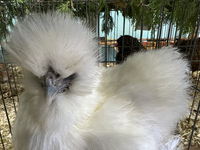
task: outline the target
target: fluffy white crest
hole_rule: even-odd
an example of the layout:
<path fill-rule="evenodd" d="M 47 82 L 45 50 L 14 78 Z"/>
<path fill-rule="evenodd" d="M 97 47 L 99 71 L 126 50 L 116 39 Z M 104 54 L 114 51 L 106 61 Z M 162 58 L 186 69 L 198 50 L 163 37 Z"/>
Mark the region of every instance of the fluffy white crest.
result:
<path fill-rule="evenodd" d="M 39 77 L 44 75 L 47 71 L 49 66 L 50 66 L 63 76 L 67 76 L 76 70 L 80 70 L 84 66 L 89 63 L 93 64 L 97 60 L 94 56 L 98 49 L 96 43 L 93 39 L 94 37 L 93 33 L 89 31 L 89 29 L 82 25 L 76 20 L 71 18 L 70 15 L 58 14 L 60 13 L 52 14 L 49 13 L 45 14 L 34 14 L 27 16 L 23 22 L 19 22 L 16 26 L 12 31 L 7 46 L 5 46 L 6 50 L 14 57 L 11 61 L 16 63 L 25 68 Z"/>
<path fill-rule="evenodd" d="M 4 44 L 5 49 L 9 54 L 9 61 L 17 64 L 26 70 L 24 72 L 31 72 L 34 76 L 41 77 L 45 75 L 51 66 L 61 77 L 65 78 L 74 73 L 78 73 L 78 78 L 83 82 L 76 82 L 72 88 L 81 89 L 85 89 L 85 91 L 95 88 L 87 85 L 92 85 L 98 77 L 95 77 L 97 73 L 97 52 L 99 48 L 94 39 L 93 33 L 85 26 L 81 25 L 81 23 L 73 18 L 69 15 L 56 13 L 54 14 L 48 13 L 46 14 L 32 14 L 26 17 L 23 22 L 17 23 L 16 27 L 12 29 L 11 35 L 7 44 Z M 81 90 L 77 92 L 83 92 Z"/>

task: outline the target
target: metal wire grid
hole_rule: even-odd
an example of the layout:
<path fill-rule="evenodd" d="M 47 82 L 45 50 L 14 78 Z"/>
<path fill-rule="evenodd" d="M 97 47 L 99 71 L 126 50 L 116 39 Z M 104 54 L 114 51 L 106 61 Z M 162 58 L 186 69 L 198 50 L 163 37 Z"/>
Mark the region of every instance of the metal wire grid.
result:
<path fill-rule="evenodd" d="M 89 26 L 95 30 L 97 38 L 100 39 L 100 45 L 102 45 L 102 49 L 101 49 L 104 53 L 103 59 L 99 60 L 99 64 L 100 64 L 106 67 L 116 65 L 115 54 L 113 50 L 112 53 L 113 59 L 109 61 L 108 56 L 110 52 L 110 49 L 113 49 L 113 44 L 120 35 L 119 29 L 120 27 L 120 23 L 122 24 L 122 36 L 126 35 L 125 34 L 125 30 L 129 27 L 129 35 L 136 36 L 136 32 L 140 32 L 140 37 L 138 38 L 141 44 L 143 41 L 144 33 L 143 18 L 143 14 L 141 21 L 141 29 L 137 31 L 135 29 L 135 25 L 131 23 L 131 20 L 127 21 L 128 20 L 124 17 L 121 23 L 119 19 L 119 14 L 115 11 L 113 16 L 115 25 L 114 28 L 110 34 L 110 38 L 108 38 L 107 30 L 108 19 L 107 15 L 101 15 L 108 13 L 108 9 L 107 4 L 113 3 L 117 8 L 116 1 L 107 0 L 104 12 L 99 12 L 98 5 L 98 0 L 71 0 L 68 4 L 71 8 L 73 4 L 74 9 L 78 10 L 80 5 L 84 4 L 85 8 L 82 13 L 86 13 L 85 21 Z M 170 21 L 167 27 L 165 23 L 163 25 L 165 0 L 162 0 L 162 4 L 160 10 L 160 22 L 156 30 L 158 35 L 152 35 L 150 30 L 148 31 L 146 41 L 153 36 L 154 38 L 149 43 L 149 45 L 145 46 L 150 48 L 148 49 L 160 48 L 165 45 L 169 45 L 170 41 L 176 42 L 177 35 L 179 39 L 177 43 L 178 47 L 185 47 L 190 50 L 188 50 L 188 54 L 191 53 L 190 63 L 200 62 L 200 60 L 193 60 L 194 55 L 196 49 L 197 35 L 199 28 L 200 17 L 199 16 L 199 10 L 200 4 L 198 1 L 198 11 L 196 17 L 196 22 L 194 25 L 193 32 L 192 36 L 195 32 L 195 37 L 193 37 L 189 44 L 184 46 L 180 45 L 184 24 L 188 0 L 187 0 L 184 7 L 181 0 L 179 8 L 176 8 L 175 5 L 172 6 L 171 17 Z M 9 3 L 12 7 L 14 13 L 15 10 L 17 15 L 13 18 L 13 23 L 16 19 L 21 20 L 26 13 L 24 8 L 29 7 L 30 12 L 37 12 L 41 13 L 45 11 L 57 11 L 57 6 L 62 3 L 65 3 L 62 1 L 35 1 L 27 3 L 20 3 L 15 0 L 15 2 L 8 1 L 0 4 L 4 6 L 5 3 Z M 6 72 L 8 79 L 6 82 L 10 85 L 9 88 L 13 95 L 13 89 L 17 91 L 16 79 L 18 78 L 14 72 L 16 66 L 2 62 L 6 66 L 2 69 L 0 69 L 0 75 Z M 184 18 L 181 23 L 180 30 L 178 30 L 178 25 L 172 25 L 173 14 L 175 9 L 184 9 Z M 0 90 L 2 98 L 3 105 L 5 113 L 9 127 L 9 131 L 12 135 L 12 126 L 10 122 L 9 113 L 7 109 L 3 93 L 1 86 L 0 86 Z M 200 102 L 197 98 L 198 103 L 198 107 L 196 111 L 196 114 L 188 146 L 188 150 L 189 150 L 191 145 L 193 134 L 194 133 L 198 115 L 200 108 Z M 195 90 L 193 97 L 193 101 L 190 113 L 191 114 L 194 108 L 194 103 L 197 94 L 200 90 L 198 87 L 199 83 L 200 73 L 198 79 L 192 88 Z M 104 17 L 105 23 L 105 32 L 106 33 L 102 34 L 100 21 L 102 17 Z M 95 14 L 90 14 L 94 12 L 90 12 L 91 8 L 90 9 L 91 4 L 95 5 Z M 4 142 L 0 131 L 0 136 L 2 148 L 5 149 Z M 14 109 L 16 114 L 17 112 L 16 103 L 14 99 L 12 99 Z M 5 16 L 7 12 L 1 11 L 0 14 L 1 16 Z M 144 13 L 146 7 L 142 6 L 142 12 Z M 14 89 L 11 86 L 11 82 L 15 83 Z M 124 37 L 123 42 L 122 48 L 124 51 Z M 6 81 L 1 80 L 0 85 Z M 17 101 L 19 101 L 18 92 L 17 94 Z M 1 23 L 5 20 L 0 19 Z M 127 1 L 124 0 L 125 6 Z M 191 121 L 189 116 L 188 122 Z M 134 47 L 132 42 L 131 47 Z M 4 51 L 2 47 L 2 49 L 4 55 Z M 124 9 L 126 10 L 126 6 Z M 192 44 L 192 40 L 194 41 Z"/>

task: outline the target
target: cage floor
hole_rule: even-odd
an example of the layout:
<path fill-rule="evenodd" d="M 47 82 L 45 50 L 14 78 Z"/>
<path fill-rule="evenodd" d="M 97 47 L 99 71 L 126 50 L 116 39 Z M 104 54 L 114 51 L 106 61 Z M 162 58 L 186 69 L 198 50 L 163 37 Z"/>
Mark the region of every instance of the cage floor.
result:
<path fill-rule="evenodd" d="M 5 112 L 5 111 L 2 101 L 0 103 L 0 124 L 1 134 L 3 139 L 5 150 L 11 150 L 12 148 L 12 135 L 11 137 L 9 126 Z M 15 119 L 16 113 L 15 115 L 15 110 L 13 106 L 13 101 L 11 99 L 7 98 L 6 100 L 5 98 L 5 104 L 6 102 L 7 111 L 9 112 L 8 114 L 11 126 L 13 126 L 14 121 Z M 15 98 L 15 102 L 16 106 L 18 105 L 17 98 Z M 3 147 L 1 143 L 0 145 L 0 149 L 3 149 Z"/>

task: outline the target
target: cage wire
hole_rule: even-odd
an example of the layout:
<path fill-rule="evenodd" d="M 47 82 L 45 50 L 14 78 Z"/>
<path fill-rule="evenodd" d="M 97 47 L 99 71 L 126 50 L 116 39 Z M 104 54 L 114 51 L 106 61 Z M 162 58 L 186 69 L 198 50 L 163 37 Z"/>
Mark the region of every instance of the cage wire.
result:
<path fill-rule="evenodd" d="M 190 113 L 185 119 L 179 123 L 177 132 L 183 140 L 184 149 L 200 149 L 200 119 L 198 115 L 200 107 L 200 87 L 199 83 L 200 73 L 200 49 L 199 26 L 200 18 L 199 13 L 200 1 L 194 0 L 167 0 L 157 1 L 155 0 L 156 6 L 145 0 L 141 1 L 127 0 L 63 0 L 58 1 L 54 0 L 50 1 L 44 0 L 9 0 L 0 0 L 0 43 L 10 39 L 5 38 L 8 33 L 18 20 L 23 20 L 26 14 L 49 12 L 71 13 L 71 15 L 80 19 L 80 23 L 87 24 L 95 32 L 98 42 L 101 47 L 99 51 L 100 56 L 99 61 L 99 67 L 111 67 L 123 63 L 129 55 L 134 55 L 135 52 L 140 51 L 147 51 L 153 49 L 158 49 L 164 46 L 177 46 L 180 50 L 190 62 L 191 69 L 190 73 L 193 84 L 191 91 L 192 98 L 190 105 Z M 19 80 L 23 78 L 22 69 L 14 64 L 10 64 L 6 63 L 4 55 L 5 51 L 1 45 L 0 50 L 0 134 L 0 149 L 7 150 L 12 148 L 12 127 L 17 112 L 18 104 L 20 100 L 19 96 L 20 96 L 24 89 Z"/>

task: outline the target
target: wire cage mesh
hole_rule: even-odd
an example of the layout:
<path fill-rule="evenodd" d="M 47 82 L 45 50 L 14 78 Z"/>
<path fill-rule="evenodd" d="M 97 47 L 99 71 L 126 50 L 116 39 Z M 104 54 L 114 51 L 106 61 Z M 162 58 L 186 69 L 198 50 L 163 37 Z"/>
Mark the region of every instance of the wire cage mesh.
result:
<path fill-rule="evenodd" d="M 42 0 L 28 0 L 24 1 L 10 0 L 11 1 L 3 0 L 0 3 L 0 41 L 4 42 L 9 39 L 5 38 L 7 33 L 8 33 L 18 20 L 23 20 L 25 15 L 35 12 L 39 13 L 48 12 L 54 12 L 71 13 L 72 16 L 79 18 L 81 23 L 86 24 L 94 31 L 101 47 L 99 52 L 102 56 L 99 60 L 99 66 L 110 67 L 123 63 L 129 55 L 134 55 L 135 52 L 161 48 L 164 46 L 177 46 L 180 50 L 190 62 L 191 68 L 191 77 L 193 81 L 193 85 L 191 91 L 193 98 L 190 105 L 190 113 L 179 125 L 179 133 L 183 141 L 185 149 L 200 148 L 200 119 L 198 115 L 200 107 L 200 90 L 199 86 L 200 68 L 200 54 L 199 21 L 199 13 L 200 1 L 194 0 L 164 0 L 160 1 L 154 0 L 155 5 L 149 1 L 119 0 L 63 0 L 58 1 L 54 0 L 50 1 Z M 7 64 L 5 60 L 3 47 L 1 45 L 0 54 L 1 57 L 0 62 L 0 113 L 0 149 L 12 149 L 12 127 L 17 111 L 18 103 L 20 99 L 19 97 L 24 90 L 21 84 L 20 80 L 23 76 L 21 68 L 13 64 Z"/>

